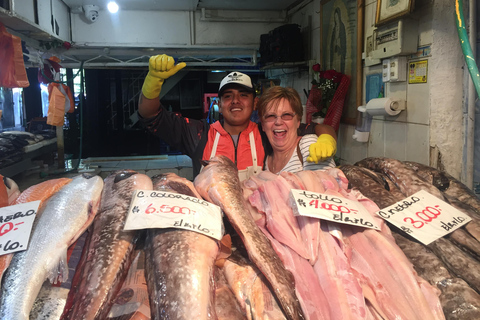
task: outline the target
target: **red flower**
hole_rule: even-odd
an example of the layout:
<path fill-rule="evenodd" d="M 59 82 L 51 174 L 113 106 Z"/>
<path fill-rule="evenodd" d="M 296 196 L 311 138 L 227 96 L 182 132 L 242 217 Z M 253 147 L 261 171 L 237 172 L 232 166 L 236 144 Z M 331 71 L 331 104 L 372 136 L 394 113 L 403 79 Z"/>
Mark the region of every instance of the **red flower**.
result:
<path fill-rule="evenodd" d="M 337 73 L 335 70 L 327 70 L 326 72 L 325 70 L 323 77 L 326 79 L 334 79 L 336 77 Z"/>
<path fill-rule="evenodd" d="M 321 68 L 320 64 L 318 63 L 312 66 L 312 70 L 316 72 L 320 72 Z"/>
<path fill-rule="evenodd" d="M 338 73 L 338 71 L 336 75 L 333 79 L 333 82 L 336 83 L 340 83 L 341 79 L 342 79 L 343 75 L 342 73 Z"/>

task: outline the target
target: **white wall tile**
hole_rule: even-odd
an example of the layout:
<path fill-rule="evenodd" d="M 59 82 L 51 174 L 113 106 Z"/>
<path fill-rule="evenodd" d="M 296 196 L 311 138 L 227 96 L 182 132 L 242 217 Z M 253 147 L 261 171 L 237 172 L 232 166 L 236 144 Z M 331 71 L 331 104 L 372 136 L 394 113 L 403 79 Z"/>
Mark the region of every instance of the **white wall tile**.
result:
<path fill-rule="evenodd" d="M 367 157 L 383 157 L 385 153 L 384 146 L 384 121 L 375 119 L 372 122 L 369 141 L 368 146 L 368 150 Z"/>
<path fill-rule="evenodd" d="M 384 121 L 384 132 L 385 140 L 384 138 L 385 150 L 385 157 L 401 160 L 401 161 L 406 160 L 406 130 L 407 124 L 398 122 L 390 122 Z"/>
<path fill-rule="evenodd" d="M 406 159 L 407 160 L 418 162 L 429 166 L 429 126 L 425 125 L 409 123 L 406 128 L 407 128 Z"/>
<path fill-rule="evenodd" d="M 407 91 L 407 107 L 406 112 L 407 118 L 407 122 L 429 125 L 430 104 L 429 95 L 429 91 L 430 86 L 426 82 L 425 84 L 409 84 Z"/>
<path fill-rule="evenodd" d="M 356 141 L 351 137 L 353 136 L 355 127 L 350 125 L 343 125 L 343 123 L 340 127 L 338 140 L 337 145 L 338 150 L 337 155 L 340 159 L 342 164 L 353 164 L 358 161 L 365 158 L 367 154 L 367 147 L 368 143 L 364 143 Z"/>

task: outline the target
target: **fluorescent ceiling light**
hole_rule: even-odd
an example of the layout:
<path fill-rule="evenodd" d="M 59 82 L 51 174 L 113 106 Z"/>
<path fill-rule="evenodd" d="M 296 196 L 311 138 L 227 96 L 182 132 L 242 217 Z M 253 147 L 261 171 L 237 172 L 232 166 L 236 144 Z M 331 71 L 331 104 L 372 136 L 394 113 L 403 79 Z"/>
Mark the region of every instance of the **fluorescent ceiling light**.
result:
<path fill-rule="evenodd" d="M 119 7 L 117 3 L 113 1 L 112 1 L 108 3 L 107 7 L 110 13 L 116 13 L 118 11 Z"/>

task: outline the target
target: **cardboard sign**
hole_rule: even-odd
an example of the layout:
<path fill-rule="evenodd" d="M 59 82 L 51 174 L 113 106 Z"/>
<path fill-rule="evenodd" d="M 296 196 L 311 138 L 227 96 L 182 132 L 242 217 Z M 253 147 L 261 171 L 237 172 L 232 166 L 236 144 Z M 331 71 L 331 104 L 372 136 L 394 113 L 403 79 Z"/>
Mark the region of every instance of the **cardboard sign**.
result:
<path fill-rule="evenodd" d="M 297 215 L 312 217 L 340 223 L 379 230 L 380 230 L 380 227 L 373 216 L 359 203 L 345 198 L 297 189 L 292 189 L 291 192 L 293 198 L 294 198 L 297 210 L 293 211 Z"/>
<path fill-rule="evenodd" d="M 198 232 L 219 240 L 223 237 L 224 229 L 223 231 L 222 213 L 219 207 L 202 199 L 181 194 L 162 191 L 142 190 L 137 190 L 134 192 L 124 229 L 127 230 L 133 230 L 155 228 L 178 228 Z"/>
<path fill-rule="evenodd" d="M 443 201 L 425 191 L 419 191 L 413 195 L 393 205 L 378 211 L 378 215 L 401 229 L 405 232 L 426 245 L 450 233 L 471 221 L 470 217 Z"/>
<path fill-rule="evenodd" d="M 40 202 L 40 200 L 1 208 L 0 209 L 0 255 L 26 250 L 28 248 L 28 244 L 32 228 Z"/>

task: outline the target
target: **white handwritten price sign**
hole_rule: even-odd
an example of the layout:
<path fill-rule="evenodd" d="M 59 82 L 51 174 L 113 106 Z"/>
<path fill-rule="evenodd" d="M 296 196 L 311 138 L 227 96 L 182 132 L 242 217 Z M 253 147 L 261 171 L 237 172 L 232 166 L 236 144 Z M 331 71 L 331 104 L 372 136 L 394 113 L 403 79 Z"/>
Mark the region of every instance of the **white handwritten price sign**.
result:
<path fill-rule="evenodd" d="M 124 230 L 131 230 L 155 228 L 178 228 L 198 232 L 221 241 L 224 232 L 223 227 L 221 208 L 202 199 L 181 194 L 162 191 L 142 190 L 137 190 L 134 193 L 125 224 Z"/>
<path fill-rule="evenodd" d="M 28 246 L 28 243 L 31 231 L 40 202 L 41 201 L 35 201 L 26 203 L 0 208 L 0 255 L 26 250 Z"/>
<path fill-rule="evenodd" d="M 340 223 L 375 229 L 379 230 L 380 227 L 373 216 L 359 203 L 342 197 L 338 197 L 304 190 L 292 189 L 291 193 L 297 208 L 294 212 L 297 215 L 312 217 Z"/>
<path fill-rule="evenodd" d="M 441 200 L 425 191 L 419 191 L 413 195 L 393 205 L 383 209 L 376 213 L 383 218 L 426 245 L 450 233 L 471 221 L 470 217 Z"/>

